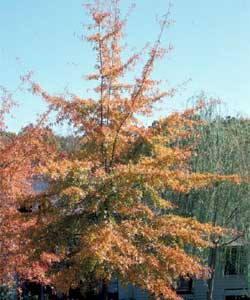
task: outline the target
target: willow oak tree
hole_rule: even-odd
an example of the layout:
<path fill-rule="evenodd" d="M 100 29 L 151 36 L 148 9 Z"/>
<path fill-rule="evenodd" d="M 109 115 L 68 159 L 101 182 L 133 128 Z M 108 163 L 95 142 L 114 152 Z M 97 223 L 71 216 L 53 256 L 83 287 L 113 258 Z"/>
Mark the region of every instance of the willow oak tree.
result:
<path fill-rule="evenodd" d="M 46 278 L 59 289 L 66 291 L 73 285 L 87 286 L 90 281 L 103 282 L 103 288 L 112 276 L 125 283 L 129 282 L 148 291 L 157 297 L 161 295 L 165 298 L 178 298 L 172 287 L 179 276 L 201 276 L 205 271 L 198 258 L 185 251 L 185 245 L 192 245 L 199 248 L 208 246 L 211 233 L 216 232 L 219 236 L 223 231 L 208 224 L 202 224 L 191 218 L 180 217 L 171 213 L 172 206 L 170 202 L 162 198 L 162 192 L 167 188 L 185 193 L 191 190 L 209 185 L 216 181 L 224 181 L 225 177 L 217 175 L 192 173 L 187 164 L 192 152 L 190 147 L 178 147 L 177 140 L 189 138 L 196 122 L 192 117 L 196 110 L 173 114 L 158 122 L 152 127 L 146 127 L 140 121 L 140 116 L 148 116 L 159 101 L 171 97 L 175 91 L 161 92 L 158 81 L 152 79 L 152 73 L 157 59 L 162 57 L 161 39 L 165 28 L 168 24 L 168 15 L 163 19 L 157 40 L 149 50 L 148 55 L 141 53 L 134 54 L 124 62 L 123 48 L 121 44 L 126 20 L 121 17 L 118 0 L 113 1 L 94 1 L 93 5 L 87 5 L 87 11 L 93 22 L 88 27 L 90 34 L 87 39 L 93 46 L 93 50 L 96 54 L 95 73 L 87 76 L 87 80 L 94 80 L 98 83 L 94 89 L 95 96 L 84 99 L 76 95 L 64 96 L 51 95 L 36 83 L 29 79 L 34 94 L 40 96 L 49 103 L 51 110 L 57 111 L 58 122 L 68 121 L 76 130 L 79 142 L 78 150 L 58 159 L 50 160 L 48 166 L 41 169 L 49 184 L 48 190 L 37 196 L 44 210 L 33 214 L 33 221 L 37 220 L 38 227 L 31 232 L 35 253 L 34 259 L 39 260 L 39 256 L 51 266 L 47 269 Z M 127 81 L 129 72 L 134 69 L 137 73 L 135 81 Z M 138 62 L 144 59 L 145 63 L 138 75 Z M 232 176 L 230 180 L 238 180 Z"/>
<path fill-rule="evenodd" d="M 250 222 L 249 205 L 250 187 L 249 182 L 243 181 L 238 185 L 228 182 L 218 183 L 211 189 L 204 189 L 201 191 L 193 191 L 184 197 L 179 195 L 174 202 L 178 206 L 178 213 L 187 216 L 192 216 L 203 222 L 209 222 L 215 226 L 220 226 L 230 228 L 235 231 L 233 235 L 228 235 L 219 238 L 215 236 L 212 240 L 214 247 L 212 247 L 205 253 L 208 257 L 208 266 L 212 271 L 212 275 L 208 282 L 208 300 L 213 299 L 213 294 L 215 274 L 227 272 L 226 267 L 230 246 L 237 244 L 244 246 L 249 237 L 249 228 Z M 238 117 L 233 118 L 229 117 L 222 117 L 221 110 L 222 106 L 218 104 L 212 103 L 200 111 L 200 117 L 207 122 L 197 128 L 199 136 L 199 141 L 195 136 L 196 144 L 196 156 L 193 156 L 191 161 L 192 169 L 196 172 L 203 172 L 218 173 L 226 175 L 231 174 L 238 174 L 243 178 L 249 178 L 249 154 L 250 150 L 249 139 L 249 132 L 250 124 L 249 120 Z M 241 275 L 245 275 L 247 280 L 249 270 L 247 258 L 241 256 L 244 252 L 248 253 L 247 249 L 249 245 L 245 245 L 243 253 L 239 246 L 238 263 L 235 267 L 235 274 L 241 271 Z M 242 263 L 245 265 L 242 270 Z"/>
<path fill-rule="evenodd" d="M 11 109 L 14 104 L 12 100 L 12 95 L 6 89 L 2 88 L 2 92 L 0 100 L 0 193 L 0 285 L 4 285 L 13 284 L 16 280 L 17 274 L 26 273 L 30 269 L 27 263 L 28 257 L 25 253 L 24 248 L 25 242 L 23 234 L 31 224 L 29 220 L 26 221 L 21 218 L 20 199 L 28 196 L 34 196 L 32 184 L 38 166 L 45 163 L 48 156 L 52 149 L 50 145 L 46 141 L 48 138 L 48 132 L 39 124 L 34 127 L 28 127 L 19 134 L 7 134 L 6 129 L 5 120 L 6 114 L 10 113 Z"/>

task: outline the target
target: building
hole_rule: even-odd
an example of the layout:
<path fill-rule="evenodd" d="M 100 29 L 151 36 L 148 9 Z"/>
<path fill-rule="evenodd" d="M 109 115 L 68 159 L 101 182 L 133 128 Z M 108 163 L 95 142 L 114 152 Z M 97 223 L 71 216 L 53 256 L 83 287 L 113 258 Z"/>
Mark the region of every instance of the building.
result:
<path fill-rule="evenodd" d="M 248 257 L 246 254 L 246 245 L 243 245 L 232 243 L 223 250 L 223 253 L 219 253 L 219 256 L 217 260 L 213 293 L 213 300 L 250 300 L 250 289 L 247 277 L 247 267 L 248 263 L 247 261 Z M 181 279 L 178 284 L 177 293 L 186 300 L 207 300 L 207 284 L 206 280 L 194 280 L 191 278 L 187 280 Z M 147 292 L 133 286 L 132 284 L 125 287 L 118 283 L 117 284 L 117 294 L 116 298 L 109 297 L 109 300 L 113 299 L 126 300 L 147 300 L 150 298 Z"/>

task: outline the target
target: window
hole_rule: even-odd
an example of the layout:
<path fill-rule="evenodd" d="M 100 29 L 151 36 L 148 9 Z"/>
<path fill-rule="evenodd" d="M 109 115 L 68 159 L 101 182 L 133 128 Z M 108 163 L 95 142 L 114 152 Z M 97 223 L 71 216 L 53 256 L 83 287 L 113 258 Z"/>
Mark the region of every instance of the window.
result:
<path fill-rule="evenodd" d="M 226 251 L 225 252 L 225 262 L 224 275 L 240 275 L 244 273 L 244 265 L 245 255 L 245 251 L 243 246 L 235 246 L 231 247 L 227 247 Z"/>
<path fill-rule="evenodd" d="M 250 298 L 244 295 L 232 295 L 228 296 L 225 296 L 225 300 L 250 300 Z"/>
<path fill-rule="evenodd" d="M 177 284 L 177 288 L 176 289 L 177 294 L 191 294 L 193 290 L 193 279 L 190 277 L 185 277 L 180 278 Z"/>

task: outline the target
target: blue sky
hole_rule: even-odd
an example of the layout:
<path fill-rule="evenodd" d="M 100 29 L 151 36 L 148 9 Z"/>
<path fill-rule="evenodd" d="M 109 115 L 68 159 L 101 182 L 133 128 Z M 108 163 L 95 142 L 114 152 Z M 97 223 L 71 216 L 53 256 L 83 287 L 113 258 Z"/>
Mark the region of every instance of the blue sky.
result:
<path fill-rule="evenodd" d="M 165 60 L 160 62 L 154 74 L 159 78 L 168 80 L 169 86 L 175 86 L 191 78 L 191 80 L 182 92 L 161 107 L 161 112 L 184 108 L 187 99 L 203 90 L 210 96 L 221 98 L 227 104 L 229 113 L 239 112 L 250 117 L 250 0 L 173 0 L 172 17 L 175 21 L 175 25 L 168 30 L 164 37 L 164 45 L 173 44 L 174 50 Z M 69 90 L 86 96 L 87 85 L 83 78 L 90 71 L 94 62 L 94 58 L 89 45 L 85 42 L 81 41 L 77 36 L 84 34 L 82 23 L 87 22 L 81 0 L 70 1 L 66 0 L 11 0 L 1 1 L 0 8 L 0 84 L 5 86 L 13 92 L 19 84 L 19 76 L 32 69 L 35 73 L 34 77 L 43 87 L 52 93 L 61 93 L 67 86 Z M 137 0 L 137 5 L 130 18 L 127 30 L 127 42 L 130 48 L 140 49 L 144 44 L 157 36 L 158 28 L 155 16 L 163 13 L 168 8 L 168 0 Z M 19 92 L 14 94 L 20 104 L 14 111 L 15 118 L 8 118 L 8 125 L 10 130 L 18 131 L 21 127 L 35 120 L 37 115 L 45 110 L 43 102 L 33 97 L 26 92 Z M 122 0 L 122 9 L 128 7 L 131 0 Z"/>

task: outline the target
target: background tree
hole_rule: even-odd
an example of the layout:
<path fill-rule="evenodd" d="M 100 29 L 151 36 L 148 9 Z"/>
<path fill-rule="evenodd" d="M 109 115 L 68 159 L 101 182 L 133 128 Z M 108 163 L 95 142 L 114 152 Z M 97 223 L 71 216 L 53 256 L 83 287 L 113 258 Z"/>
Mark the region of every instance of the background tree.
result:
<path fill-rule="evenodd" d="M 178 205 L 178 213 L 185 216 L 195 217 L 202 222 L 209 222 L 216 226 L 220 226 L 234 229 L 234 233 L 229 236 L 219 237 L 215 236 L 212 240 L 214 247 L 210 248 L 209 253 L 205 252 L 205 254 L 208 258 L 208 266 L 212 269 L 211 277 L 208 281 L 208 300 L 213 299 L 213 291 L 216 268 L 218 267 L 224 272 L 223 266 L 218 264 L 218 255 L 221 254 L 220 260 L 225 262 L 228 247 L 235 242 L 242 244 L 246 243 L 249 237 L 250 214 L 249 205 L 250 188 L 249 183 L 242 181 L 238 186 L 229 182 L 224 182 L 218 183 L 211 189 L 205 189 L 197 191 L 191 191 L 188 195 L 184 196 L 179 194 L 174 203 Z M 223 117 L 222 105 L 213 102 L 201 111 L 200 117 L 206 122 L 197 128 L 199 133 L 195 137 L 196 151 L 196 155 L 192 156 L 191 163 L 193 171 L 198 172 L 205 172 L 218 173 L 226 175 L 231 174 L 238 174 L 242 177 L 249 178 L 249 154 L 250 150 L 249 139 L 250 120 L 239 117 Z M 247 262 L 244 258 L 239 256 L 239 260 L 244 260 L 245 266 L 245 277 L 248 272 Z"/>
<path fill-rule="evenodd" d="M 51 110 L 57 111 L 58 122 L 68 121 L 75 129 L 79 142 L 77 149 L 68 155 L 50 160 L 45 168 L 40 168 L 49 183 L 49 189 L 37 197 L 35 201 L 40 201 L 42 208 L 39 212 L 33 214 L 34 227 L 30 233 L 33 258 L 36 262 L 51 265 L 45 274 L 40 274 L 39 280 L 47 279 L 59 289 L 67 291 L 71 287 L 81 285 L 84 289 L 91 281 L 102 282 L 102 298 L 107 299 L 106 286 L 112 276 L 125 283 L 129 282 L 148 291 L 157 297 L 178 298 L 172 287 L 179 276 L 202 276 L 206 270 L 201 264 L 199 259 L 186 251 L 187 245 L 198 247 L 208 247 L 211 233 L 222 234 L 222 230 L 209 224 L 202 224 L 191 218 L 180 217 L 171 212 L 172 204 L 161 196 L 166 188 L 180 192 L 187 193 L 194 189 L 210 185 L 214 182 L 227 180 L 238 181 L 237 176 L 228 177 L 212 174 L 193 173 L 187 164 L 192 154 L 190 146 L 181 145 L 178 141 L 188 140 L 192 135 L 192 131 L 197 122 L 193 117 L 196 111 L 192 109 L 182 113 L 177 113 L 155 123 L 153 127 L 145 127 L 140 120 L 141 116 L 147 116 L 152 113 L 155 104 L 174 95 L 174 89 L 162 93 L 159 87 L 160 82 L 152 79 L 152 73 L 157 59 L 162 58 L 165 51 L 161 48 L 161 40 L 165 29 L 169 24 L 169 12 L 164 16 L 160 25 L 160 32 L 154 44 L 145 51 L 134 54 L 124 61 L 124 48 L 121 44 L 126 20 L 121 17 L 118 0 L 112 1 L 97 1 L 86 6 L 88 15 L 93 21 L 88 27 L 90 34 L 87 39 L 93 46 L 93 50 L 96 54 L 95 73 L 87 76 L 87 80 L 96 81 L 95 96 L 91 93 L 84 99 L 76 95 L 52 96 L 28 77 L 33 93 L 40 96 L 49 103 Z M 141 73 L 137 72 L 141 62 L 144 61 Z M 135 80 L 128 74 L 135 69 Z"/>

